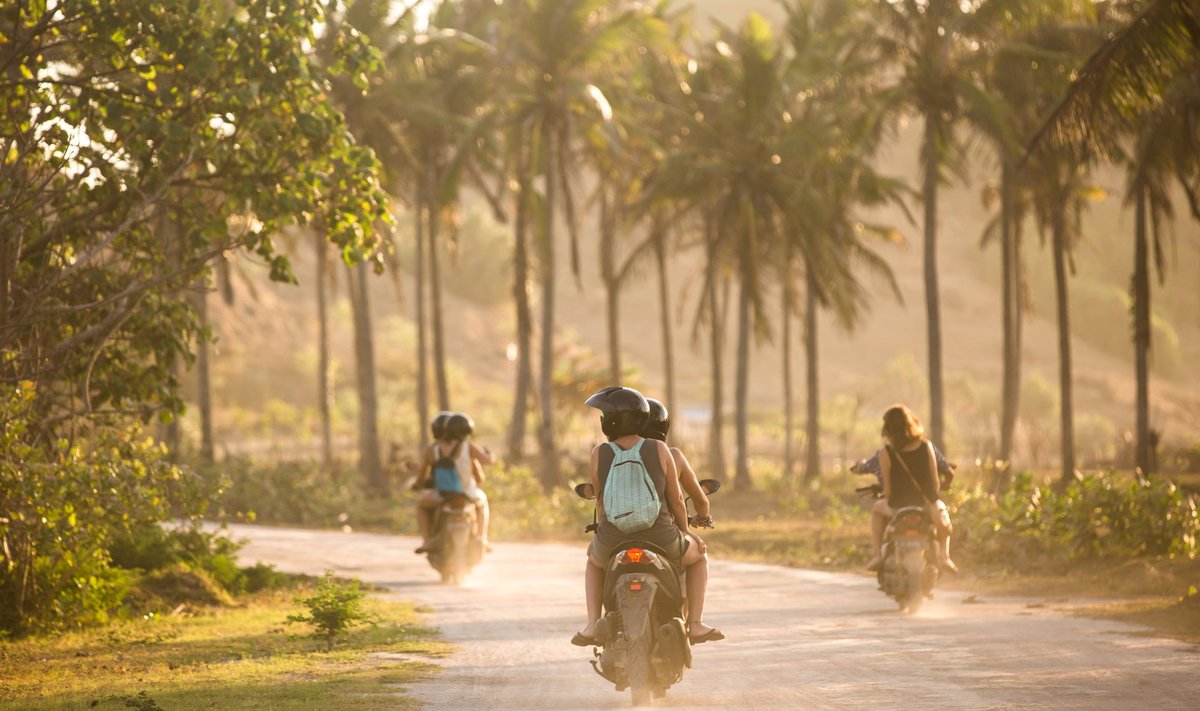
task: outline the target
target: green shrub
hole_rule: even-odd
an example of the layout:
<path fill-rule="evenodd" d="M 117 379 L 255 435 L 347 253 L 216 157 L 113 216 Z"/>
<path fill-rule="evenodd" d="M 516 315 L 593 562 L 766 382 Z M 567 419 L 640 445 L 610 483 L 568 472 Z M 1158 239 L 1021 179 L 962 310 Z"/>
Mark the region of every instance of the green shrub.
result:
<path fill-rule="evenodd" d="M 109 544 L 114 533 L 180 513 L 195 513 L 201 510 L 199 491 L 190 477 L 167 461 L 163 447 L 142 433 L 138 426 L 97 428 L 88 440 L 60 441 L 48 447 L 28 436 L 39 416 L 34 407 L 37 392 L 31 382 L 0 388 L 0 534 L 0 630 L 18 633 L 66 628 L 105 620 L 127 591 L 131 575 L 110 566 Z"/>
<path fill-rule="evenodd" d="M 307 597 L 297 597 L 295 601 L 308 609 L 308 615 L 290 615 L 287 619 L 288 623 L 299 623 L 312 625 L 315 629 L 312 636 L 325 640 L 327 651 L 332 649 L 337 638 L 356 626 L 373 622 L 373 616 L 364 611 L 362 605 L 367 593 L 358 581 L 341 582 L 334 578 L 332 572 L 327 572 L 325 576 L 320 580 L 314 593 Z"/>
<path fill-rule="evenodd" d="M 1021 565 L 1034 562 L 1078 560 L 1092 558 L 1150 556 L 1195 556 L 1200 550 L 1196 542 L 1200 531 L 1200 519 L 1194 499 L 1169 481 L 1140 479 L 1111 475 L 1087 475 L 1060 491 L 1050 486 L 1035 485 L 1029 472 L 1018 473 L 1010 490 L 1001 497 L 986 496 L 980 488 L 958 492 L 954 502 L 957 540 L 979 559 Z"/>

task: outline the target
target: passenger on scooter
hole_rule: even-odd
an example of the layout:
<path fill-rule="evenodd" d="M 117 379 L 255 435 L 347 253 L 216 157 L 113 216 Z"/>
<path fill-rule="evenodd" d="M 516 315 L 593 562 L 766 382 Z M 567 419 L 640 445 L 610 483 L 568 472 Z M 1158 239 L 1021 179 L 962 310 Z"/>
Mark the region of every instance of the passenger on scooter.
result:
<path fill-rule="evenodd" d="M 649 528 L 632 534 L 623 533 L 606 518 L 603 505 L 604 488 L 615 453 L 609 444 L 598 444 L 591 452 L 590 478 L 597 495 L 597 532 L 588 550 L 588 561 L 585 567 L 585 586 L 588 620 L 584 628 L 573 637 L 572 643 L 579 646 L 595 645 L 595 627 L 600 618 L 603 605 L 605 568 L 615 548 L 630 541 L 645 541 L 668 553 L 674 564 L 687 568 L 688 614 L 688 637 L 693 644 L 724 639 L 723 633 L 702 623 L 704 592 L 707 581 L 706 545 L 698 535 L 689 531 L 686 508 L 674 459 L 668 447 L 661 441 L 643 438 L 640 433 L 646 425 L 650 409 L 649 403 L 637 390 L 623 387 L 608 387 L 593 395 L 586 404 L 601 411 L 601 428 L 610 443 L 625 451 L 640 446 L 641 459 L 654 484 L 661 505 L 658 517 Z"/>
<path fill-rule="evenodd" d="M 957 567 L 949 557 L 950 519 L 944 503 L 939 498 L 940 486 L 933 446 L 926 437 L 923 426 L 915 414 L 904 405 L 896 405 L 885 411 L 881 433 L 887 443 L 879 455 L 884 497 L 874 504 L 872 519 L 872 559 L 868 564 L 868 569 L 877 570 L 882 562 L 881 549 L 886 528 L 896 510 L 911 506 L 927 508 L 938 539 L 939 566 L 946 570 L 957 571 Z"/>
<path fill-rule="evenodd" d="M 702 624 L 708 571 L 706 555 L 698 563 L 688 568 L 687 584 L 689 615 L 689 628 L 695 631 L 694 638 L 707 637 L 704 641 L 715 641 L 725 638 L 721 632 Z M 691 497 L 696 513 L 694 519 L 696 527 L 713 528 L 710 502 L 694 470 L 680 448 L 668 445 L 675 466 L 683 493 Z M 670 429 L 670 413 L 662 402 L 653 398 L 647 398 L 649 413 L 646 425 L 641 433 L 641 437 L 665 442 Z"/>
<path fill-rule="evenodd" d="M 478 513 L 476 534 L 486 550 L 490 550 L 489 533 L 490 512 L 486 495 L 480 487 L 484 478 L 482 466 L 492 464 L 495 459 L 487 448 L 478 446 L 468 439 L 474 431 L 474 421 L 465 413 L 439 413 L 432 426 L 437 441 L 428 446 L 424 453 L 420 474 L 412 487 L 414 491 L 421 491 L 417 501 L 417 514 L 422 543 L 414 552 L 423 554 L 429 551 L 431 530 L 435 511 L 446 499 L 434 488 L 432 473 L 434 463 L 444 455 L 453 456 L 465 497 L 476 504 Z M 449 415 L 441 422 L 439 434 L 439 419 L 444 415 Z"/>

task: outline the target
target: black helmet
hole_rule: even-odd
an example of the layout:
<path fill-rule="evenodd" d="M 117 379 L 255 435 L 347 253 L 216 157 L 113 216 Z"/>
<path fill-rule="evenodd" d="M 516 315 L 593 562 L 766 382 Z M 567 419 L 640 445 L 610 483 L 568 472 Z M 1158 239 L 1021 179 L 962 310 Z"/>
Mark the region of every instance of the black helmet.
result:
<path fill-rule="evenodd" d="M 601 390 L 590 397 L 585 404 L 602 411 L 601 421 L 602 431 L 610 441 L 622 436 L 632 434 L 639 434 L 645 426 L 650 411 L 650 407 L 645 397 L 638 391 L 628 387 L 612 386 Z"/>
<path fill-rule="evenodd" d="M 432 435 L 435 440 L 441 440 L 445 431 L 445 427 L 447 420 L 451 417 L 453 413 L 448 411 L 440 411 L 433 419 L 431 423 L 431 431 Z"/>
<path fill-rule="evenodd" d="M 666 406 L 659 400 L 652 398 L 647 398 L 649 409 L 647 423 L 641 433 L 644 438 L 665 441 L 670 429 L 670 417 Z"/>
<path fill-rule="evenodd" d="M 449 439 L 464 439 L 472 434 L 474 430 L 474 422 L 466 413 L 456 412 L 451 414 L 446 421 L 444 431 L 445 437 Z"/>

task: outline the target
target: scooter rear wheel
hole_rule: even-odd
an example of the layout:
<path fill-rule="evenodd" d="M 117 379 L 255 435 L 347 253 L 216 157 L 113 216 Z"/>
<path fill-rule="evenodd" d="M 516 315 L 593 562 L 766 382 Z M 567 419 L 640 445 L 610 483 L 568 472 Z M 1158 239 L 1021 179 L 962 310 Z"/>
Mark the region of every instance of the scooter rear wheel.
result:
<path fill-rule="evenodd" d="M 651 704 L 653 693 L 653 686 L 651 678 L 650 640 L 648 635 L 643 635 L 630 643 L 627 653 L 627 671 L 632 703 L 635 706 L 645 706 Z"/>

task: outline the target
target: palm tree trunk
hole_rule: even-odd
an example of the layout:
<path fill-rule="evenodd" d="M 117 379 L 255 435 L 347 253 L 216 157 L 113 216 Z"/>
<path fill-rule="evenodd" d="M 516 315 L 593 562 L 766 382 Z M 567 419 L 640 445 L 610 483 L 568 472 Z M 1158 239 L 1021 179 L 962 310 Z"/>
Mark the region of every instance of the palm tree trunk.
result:
<path fill-rule="evenodd" d="M 738 308 L 738 340 L 736 374 L 736 426 L 737 454 L 735 478 L 735 489 L 751 489 L 753 484 L 748 469 L 749 454 L 748 449 L 748 403 L 750 339 L 751 335 L 750 321 L 751 317 L 750 286 L 744 277 L 741 281 Z"/>
<path fill-rule="evenodd" d="M 214 447 L 210 351 L 207 333 L 209 327 L 207 279 L 202 279 L 196 283 L 194 294 L 194 304 L 201 327 L 205 332 L 198 337 L 196 364 L 198 392 L 198 405 L 200 413 L 201 429 L 200 455 L 203 461 L 210 463 L 214 461 Z"/>
<path fill-rule="evenodd" d="M 816 277 L 809 269 L 806 273 L 805 335 L 807 388 L 807 427 L 806 431 L 807 449 L 805 472 L 805 481 L 811 481 L 820 475 L 820 434 L 819 411 L 818 350 Z"/>
<path fill-rule="evenodd" d="M 606 316 L 609 352 L 609 374 L 611 383 L 615 385 L 621 383 L 622 369 L 620 351 L 619 316 L 619 283 L 616 272 L 615 257 L 615 217 L 606 192 L 602 190 L 600 197 L 600 252 L 601 276 L 605 286 L 606 296 Z"/>
<path fill-rule="evenodd" d="M 548 491 L 558 484 L 558 467 L 554 427 L 553 398 L 554 344 L 554 318 L 556 274 L 554 235 L 554 212 L 558 179 L 555 173 L 555 147 L 552 128 L 546 122 L 542 128 L 542 151 L 545 182 L 545 199 L 541 248 L 542 290 L 541 363 L 539 376 L 540 419 L 539 436 L 541 463 L 540 479 L 544 489 Z"/>
<path fill-rule="evenodd" d="M 708 214 L 705 219 L 706 240 L 705 244 L 707 300 L 709 308 L 711 379 L 712 399 L 710 409 L 710 420 L 708 450 L 708 471 L 713 476 L 724 480 L 727 474 L 723 445 L 723 317 L 718 297 L 716 256 L 715 252 L 716 238 L 716 231 L 712 215 Z"/>
<path fill-rule="evenodd" d="M 380 457 L 376 388 L 376 379 L 369 305 L 368 276 L 366 260 L 359 262 L 350 276 L 353 313 L 355 329 L 356 376 L 359 396 L 359 421 L 360 467 L 370 491 L 379 494 L 386 493 L 388 487 Z"/>
<path fill-rule="evenodd" d="M 450 409 L 450 404 L 447 381 L 442 290 L 440 277 L 439 232 L 441 216 L 435 169 L 431 168 L 427 190 L 429 253 L 431 300 L 432 312 L 430 316 L 433 334 L 433 357 L 439 409 L 444 411 Z"/>
<path fill-rule="evenodd" d="M 675 408 L 677 404 L 675 397 L 674 357 L 673 346 L 673 329 L 671 315 L 669 284 L 666 256 L 667 249 L 665 229 L 661 219 L 656 215 L 653 226 L 654 234 L 654 248 L 658 275 L 661 324 L 660 328 L 663 344 L 665 391 L 668 408 Z"/>
<path fill-rule="evenodd" d="M 529 394 L 532 384 L 532 315 L 529 296 L 529 285 L 528 226 L 530 169 L 524 143 L 520 142 L 517 147 L 517 164 L 518 186 L 515 196 L 514 255 L 514 276 L 513 289 L 517 326 L 516 342 L 517 350 L 515 390 L 507 442 L 508 460 L 515 463 L 523 460 Z"/>
<path fill-rule="evenodd" d="M 999 458 L 1001 468 L 992 483 L 993 493 L 999 493 L 1007 488 L 1012 468 L 1011 461 L 1015 428 L 1019 405 L 1020 359 L 1017 337 L 1017 323 L 1019 307 L 1019 283 L 1017 278 L 1016 247 L 1013 221 L 1015 217 L 1012 192 L 1013 171 L 1010 160 L 1005 159 L 1001 174 L 1001 223 L 1003 364 L 1001 427 Z"/>
<path fill-rule="evenodd" d="M 423 449 L 429 442 L 429 433 L 428 424 L 430 420 L 428 386 L 428 345 L 426 297 L 426 270 L 428 264 L 425 253 L 425 188 L 419 180 L 416 190 L 415 219 L 416 245 L 416 294 L 417 366 L 416 399 L 418 419 L 419 440 Z"/>
<path fill-rule="evenodd" d="M 1149 250 L 1147 230 L 1147 188 L 1139 185 L 1136 200 L 1135 253 L 1132 291 L 1133 297 L 1136 386 L 1136 426 L 1137 430 L 1136 451 L 1136 465 L 1141 474 L 1151 474 L 1152 463 L 1149 422 L 1149 389 L 1148 356 L 1151 345 Z"/>
<path fill-rule="evenodd" d="M 332 428 L 333 376 L 330 352 L 329 322 L 327 300 L 327 288 L 329 260 L 329 247 L 324 234 L 318 232 L 313 235 L 316 251 L 317 274 L 316 280 L 318 322 L 319 359 L 318 366 L 318 407 L 320 415 L 323 466 L 327 469 L 332 465 L 333 458 L 332 441 Z"/>
<path fill-rule="evenodd" d="M 791 347 L 792 341 L 791 328 L 792 320 L 791 251 L 789 243 L 787 250 L 787 254 L 784 258 L 781 293 L 782 347 L 782 360 L 785 432 L 784 443 L 784 464 L 783 473 L 784 481 L 791 483 L 794 476 L 794 421 L 792 368 L 791 367 L 792 356 Z"/>
<path fill-rule="evenodd" d="M 1065 217 L 1062 213 L 1063 208 L 1058 209 L 1052 229 L 1059 343 L 1060 368 L 1062 469 L 1059 484 L 1062 489 L 1075 478 L 1075 460 L 1073 428 L 1072 361 L 1066 262 L 1066 250 Z"/>
<path fill-rule="evenodd" d="M 938 276 L 936 256 L 937 224 L 937 198 L 940 157 L 938 147 L 939 123 L 932 115 L 926 115 L 923 148 L 924 185 L 923 190 L 924 216 L 924 272 L 927 319 L 930 401 L 930 435 L 936 445 L 944 448 L 944 404 L 942 370 L 942 348 Z"/>

